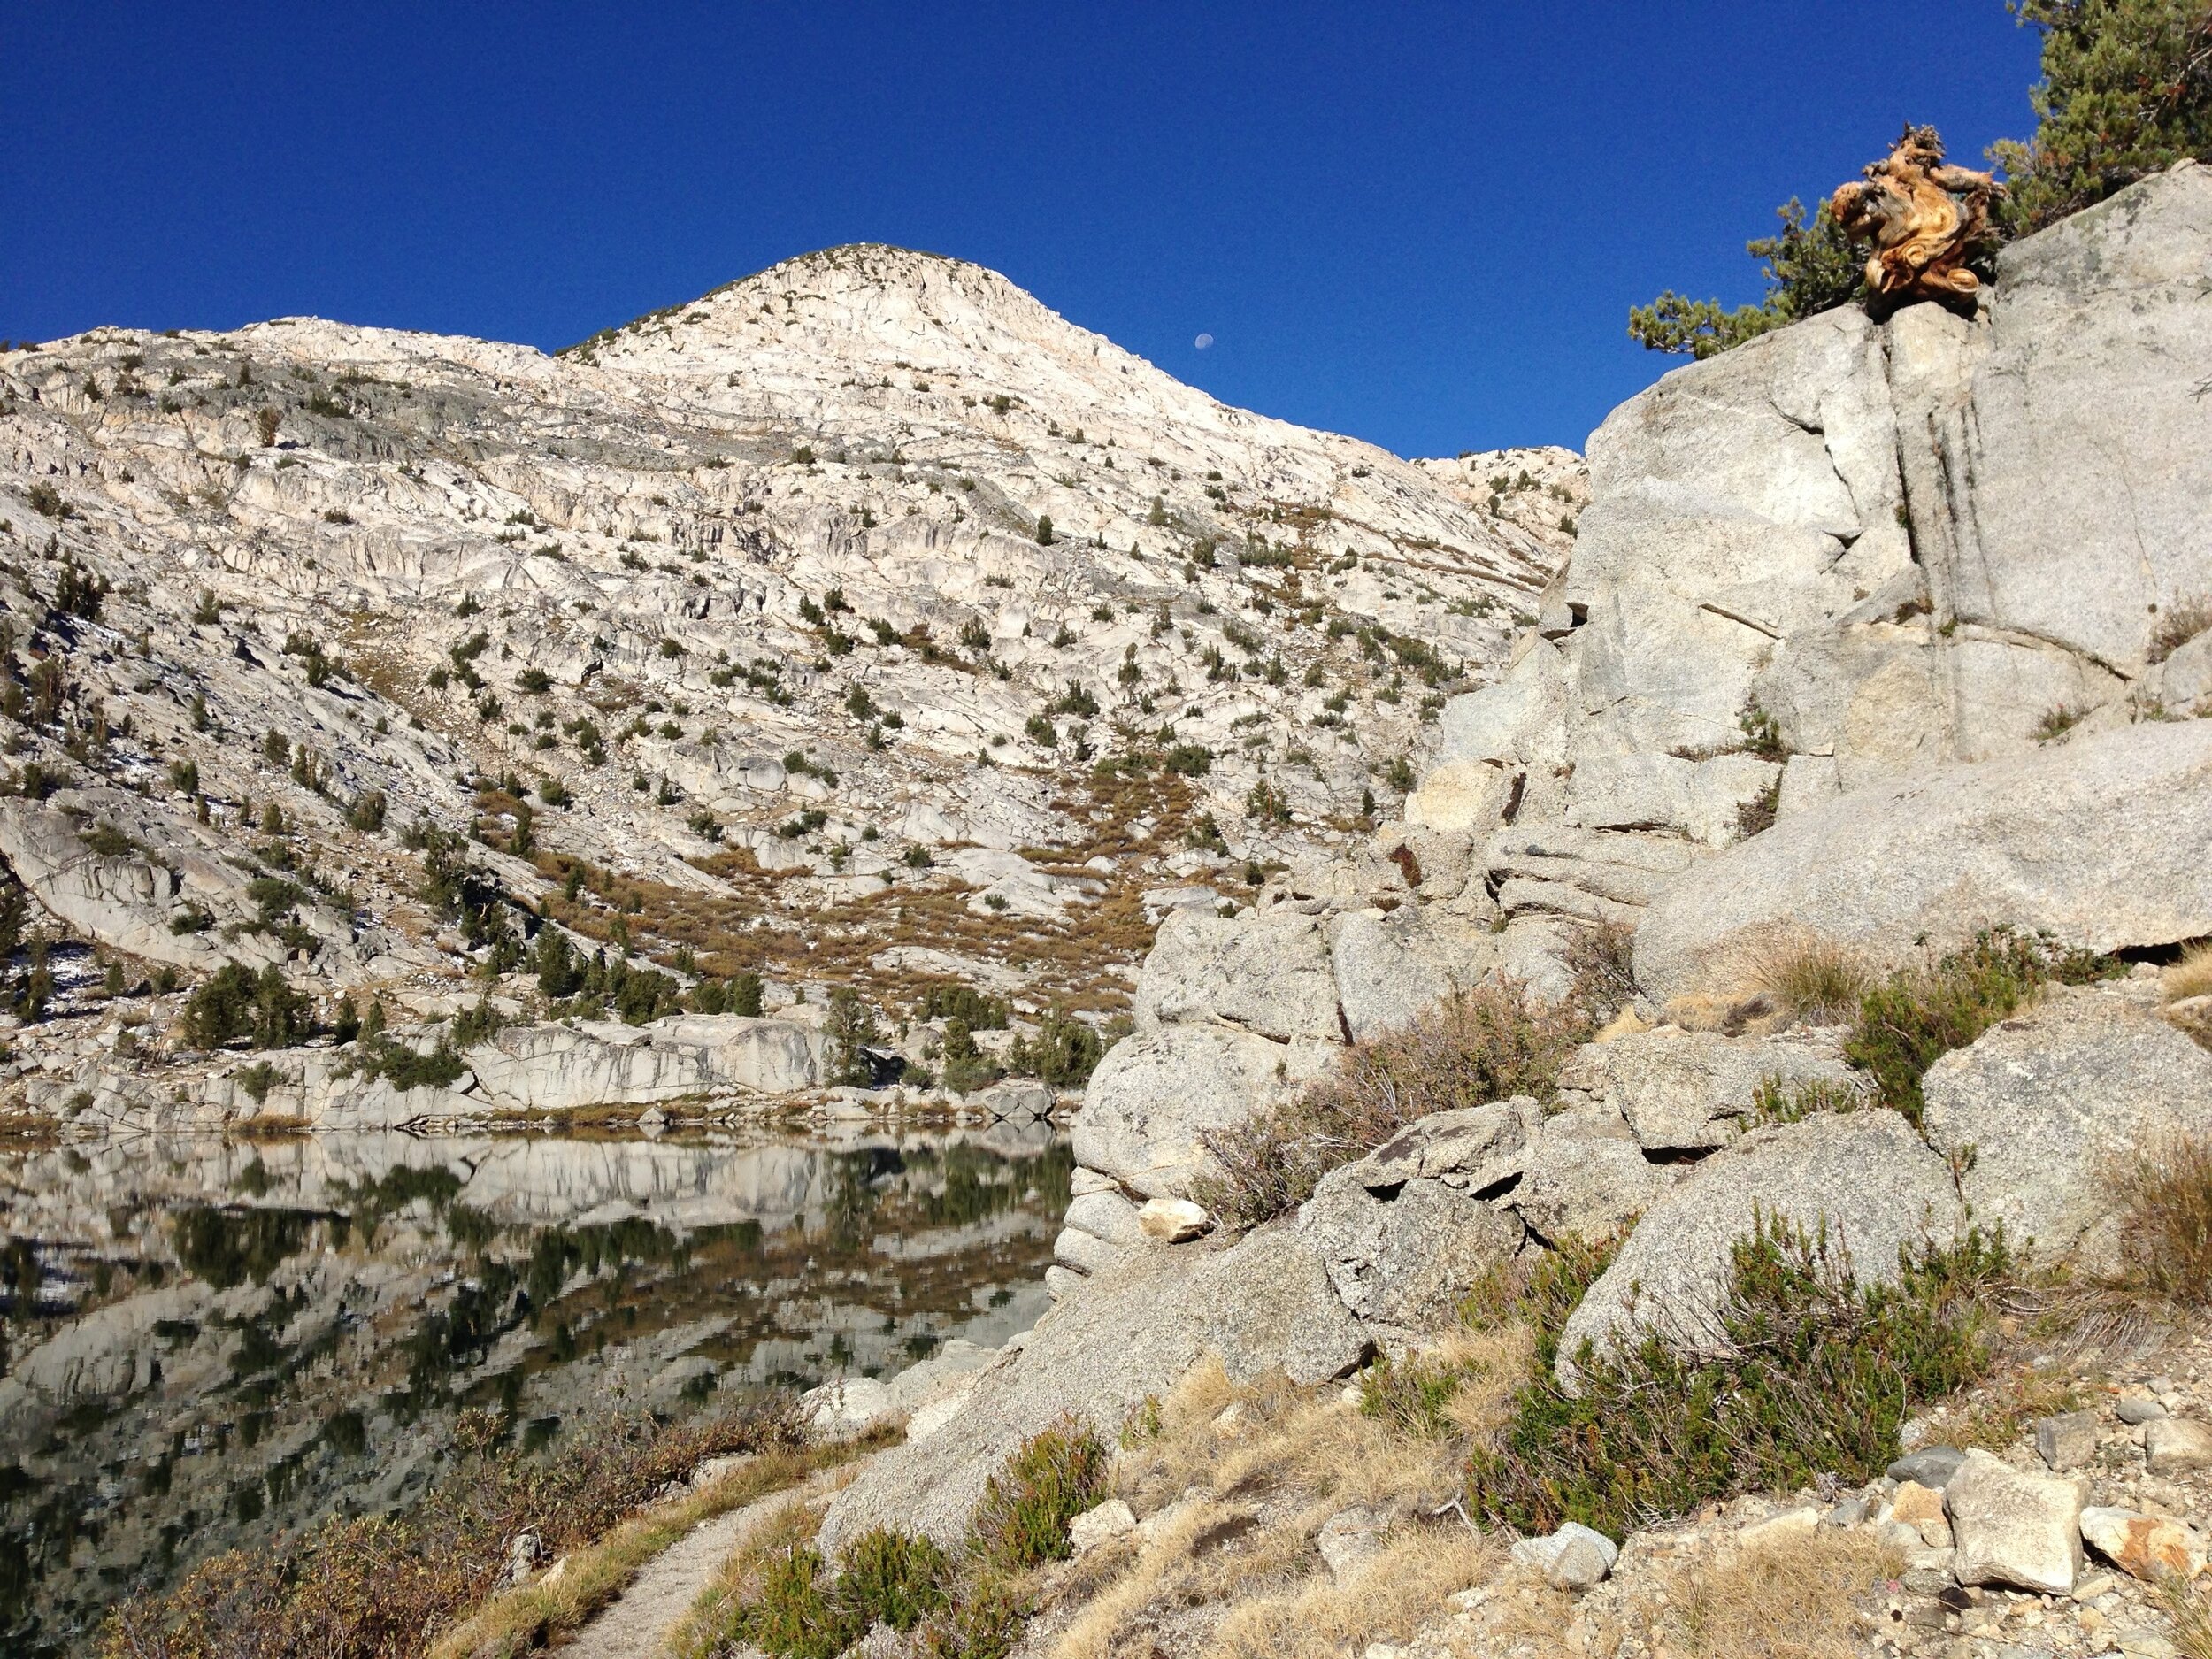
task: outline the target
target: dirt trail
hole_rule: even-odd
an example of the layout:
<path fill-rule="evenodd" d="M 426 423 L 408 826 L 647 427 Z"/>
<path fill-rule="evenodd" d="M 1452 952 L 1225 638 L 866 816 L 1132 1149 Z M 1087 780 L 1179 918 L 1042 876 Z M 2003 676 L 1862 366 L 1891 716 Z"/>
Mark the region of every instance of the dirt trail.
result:
<path fill-rule="evenodd" d="M 783 1507 L 818 1494 L 829 1484 L 818 1477 L 795 1488 L 777 1493 L 704 1522 L 645 1564 L 621 1596 L 557 1650 L 562 1659 L 661 1659 L 669 1635 L 738 1543 L 752 1527 Z"/>

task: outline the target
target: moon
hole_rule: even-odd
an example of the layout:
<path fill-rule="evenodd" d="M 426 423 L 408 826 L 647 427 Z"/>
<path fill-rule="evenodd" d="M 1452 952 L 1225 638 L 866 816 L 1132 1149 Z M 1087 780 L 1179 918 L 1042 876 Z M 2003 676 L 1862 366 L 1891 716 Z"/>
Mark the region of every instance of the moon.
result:
<path fill-rule="evenodd" d="M 1201 333 L 1195 338 L 1194 343 L 1196 349 L 1202 351 L 1210 348 L 1214 343 L 1214 336 L 1210 333 Z"/>

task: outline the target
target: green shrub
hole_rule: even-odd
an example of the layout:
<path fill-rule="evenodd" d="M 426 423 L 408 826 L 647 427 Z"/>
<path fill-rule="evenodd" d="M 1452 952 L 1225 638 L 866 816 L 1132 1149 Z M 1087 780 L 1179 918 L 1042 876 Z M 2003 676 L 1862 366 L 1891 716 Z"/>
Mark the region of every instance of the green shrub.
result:
<path fill-rule="evenodd" d="M 1747 253 L 1763 260 L 1767 292 L 1759 303 L 1726 311 L 1717 300 L 1695 301 L 1669 289 L 1647 306 L 1631 308 L 1628 328 L 1631 337 L 1648 349 L 1704 359 L 1775 328 L 1851 301 L 1862 287 L 1863 257 L 1822 202 L 1808 227 L 1802 203 L 1795 197 L 1776 211 L 1783 227 L 1778 234 L 1747 242 Z"/>
<path fill-rule="evenodd" d="M 1733 1248 L 1729 1284 L 1708 1353 L 1686 1353 L 1654 1335 L 1602 1358 L 1586 1343 L 1576 1356 L 1577 1392 L 1569 1394 L 1553 1374 L 1563 1321 L 1610 1256 L 1605 1249 L 1556 1253 L 1534 1272 L 1525 1308 L 1537 1328 L 1537 1364 L 1494 1445 L 1479 1446 L 1469 1465 L 1470 1498 L 1485 1517 L 1526 1532 L 1546 1532 L 1571 1519 L 1617 1538 L 1633 1528 L 1740 1491 L 1798 1489 L 1829 1476 L 1854 1484 L 1877 1477 L 1896 1453 L 1898 1427 L 1909 1412 L 1975 1381 L 1993 1363 L 1989 1303 L 2011 1267 L 2004 1239 L 1971 1233 L 1955 1245 L 1901 1249 L 1898 1284 L 1861 1284 L 1842 1246 L 1770 1215 Z"/>
<path fill-rule="evenodd" d="M 1525 1094 L 1545 1101 L 1555 1095 L 1560 1067 L 1588 1033 L 1587 1018 L 1578 1008 L 1532 1001 L 1517 987 L 1486 987 L 1455 995 L 1406 1026 L 1356 1046 L 1345 1057 L 1337 1073 L 1294 1100 L 1264 1110 L 1234 1129 L 1202 1133 L 1202 1141 L 1221 1169 L 1194 1196 L 1233 1225 L 1254 1225 L 1297 1208 L 1323 1176 L 1378 1148 L 1419 1118 Z"/>
<path fill-rule="evenodd" d="M 756 1018 L 763 1016 L 764 985 L 759 974 L 749 970 L 740 973 L 729 982 L 728 1011 L 737 1015 Z"/>
<path fill-rule="evenodd" d="M 1098 1435 L 1071 1417 L 1065 1417 L 1025 1441 L 1002 1471 L 991 1476 L 970 1523 L 970 1556 L 988 1572 L 1019 1572 L 1071 1555 L 1068 1523 L 1099 1502 L 1104 1486 L 1107 1450 Z"/>
<path fill-rule="evenodd" d="M 2082 984 L 2109 976 L 2121 965 L 2092 953 L 2060 949 L 2048 941 L 2001 928 L 1979 933 L 1973 944 L 1947 955 L 1932 966 L 1902 969 L 1864 995 L 1856 1025 L 1846 1043 L 1845 1058 L 1873 1074 L 1878 1101 L 1918 1124 L 1924 1107 L 1920 1079 L 1941 1055 L 1965 1046 L 2030 999 L 2044 982 Z"/>
<path fill-rule="evenodd" d="M 2028 142 L 2001 141 L 1990 152 L 2009 174 L 2008 196 L 2001 205 L 2002 223 L 2014 234 L 2039 229 L 2185 157 L 2212 157 L 2212 12 L 2199 0 L 2017 0 L 2012 8 L 2021 23 L 2042 32 L 2041 81 L 2029 95 L 2039 126 Z"/>
<path fill-rule="evenodd" d="M 757 1597 L 745 1608 L 738 1632 L 774 1659 L 833 1659 L 863 1632 L 853 1630 L 825 1587 L 826 1563 L 812 1546 L 801 1546 L 765 1564 Z"/>
<path fill-rule="evenodd" d="M 1034 1076 L 1055 1087 L 1075 1088 L 1086 1084 L 1110 1045 L 1104 1036 L 1092 1026 L 1057 1010 L 1045 1014 L 1035 1038 L 1018 1037 L 1007 1051 L 1008 1068 L 1017 1073 Z"/>
<path fill-rule="evenodd" d="M 952 1564 L 945 1551 L 927 1538 L 879 1526 L 860 1535 L 846 1548 L 835 1589 L 835 1601 L 853 1628 L 864 1633 L 878 1622 L 902 1632 L 946 1607 Z"/>
<path fill-rule="evenodd" d="M 1863 1108 L 1865 1099 L 1848 1084 L 1823 1079 L 1802 1079 L 1792 1082 L 1772 1074 L 1763 1079 L 1755 1092 L 1751 1113 L 1755 1122 L 1765 1125 L 1794 1123 L 1815 1114 L 1851 1112 Z"/>
<path fill-rule="evenodd" d="M 183 1009 L 184 1036 L 192 1048 L 214 1050 L 241 1038 L 250 1038 L 255 1048 L 268 1049 L 294 1047 L 313 1033 L 314 1025 L 307 996 L 291 989 L 273 964 L 257 975 L 241 964 L 228 963 L 191 992 Z"/>
<path fill-rule="evenodd" d="M 933 982 L 923 988 L 918 1005 L 923 1018 L 960 1019 L 969 1031 L 1003 1029 L 1010 1012 L 1007 1000 L 990 996 L 957 981 Z"/>

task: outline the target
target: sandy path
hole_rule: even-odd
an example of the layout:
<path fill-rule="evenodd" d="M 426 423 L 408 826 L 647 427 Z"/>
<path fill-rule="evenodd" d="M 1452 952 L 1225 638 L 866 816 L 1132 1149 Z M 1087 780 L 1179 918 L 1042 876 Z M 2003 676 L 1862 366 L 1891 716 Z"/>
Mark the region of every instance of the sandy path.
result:
<path fill-rule="evenodd" d="M 749 1529 L 786 1505 L 818 1494 L 827 1484 L 818 1478 L 703 1522 L 646 1564 L 619 1597 L 557 1650 L 562 1659 L 660 1659 L 669 1635 Z"/>

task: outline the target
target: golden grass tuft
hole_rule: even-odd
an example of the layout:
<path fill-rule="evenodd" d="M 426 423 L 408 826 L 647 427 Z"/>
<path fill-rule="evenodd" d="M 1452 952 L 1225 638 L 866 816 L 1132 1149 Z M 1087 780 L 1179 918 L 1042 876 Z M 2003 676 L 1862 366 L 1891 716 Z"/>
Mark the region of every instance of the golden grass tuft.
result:
<path fill-rule="evenodd" d="M 2162 976 L 2162 987 L 2165 1001 L 2170 1003 L 2212 994 L 2212 942 L 2202 942 L 2190 948 L 2177 963 L 2165 969 Z"/>
<path fill-rule="evenodd" d="M 1114 1467 L 1115 1490 L 1150 1520 L 1150 1533 L 1130 1537 L 1076 1564 L 1061 1595 L 1087 1601 L 1056 1642 L 1054 1659 L 1111 1659 L 1145 1620 L 1202 1608 L 1214 1612 L 1217 1636 L 1198 1649 L 1228 1658 L 1282 1651 L 1294 1659 L 1360 1647 L 1387 1634 L 1405 1634 L 1441 1610 L 1444 1597 L 1484 1578 L 1502 1557 L 1502 1542 L 1459 1523 L 1424 1525 L 1426 1513 L 1460 1491 L 1468 1436 L 1494 1432 L 1533 1354 L 1531 1333 L 1517 1328 L 1457 1331 L 1390 1371 L 1409 1403 L 1401 1409 L 1355 1409 L 1336 1388 L 1317 1392 L 1294 1386 L 1279 1374 L 1239 1386 L 1210 1358 L 1140 1417 Z M 1403 1517 L 1371 1567 L 1339 1584 L 1322 1569 L 1313 1537 L 1331 1515 L 1356 1505 Z"/>
<path fill-rule="evenodd" d="M 2172 1622 L 2174 1644 L 2185 1659 L 2212 1659 L 2212 1597 L 2201 1591 L 2195 1591 L 2177 1577 L 2170 1575 L 2159 1580 L 2155 1589 L 2159 1600 Z"/>
<path fill-rule="evenodd" d="M 1456 1525 L 1409 1531 L 1391 1540 L 1374 1558 L 1340 1580 L 1321 1575 L 1280 1594 L 1250 1597 L 1229 1608 L 1203 1651 L 1207 1659 L 1333 1659 L 1390 1637 L 1406 1637 L 1440 1615 L 1448 1596 L 1494 1574 L 1505 1555 L 1502 1540 Z"/>
<path fill-rule="evenodd" d="M 1745 998 L 1763 997 L 1788 1018 L 1818 1024 L 1839 1024 L 1857 1016 L 1863 996 L 1876 983 L 1876 975 L 1863 956 L 1847 946 L 1814 933 L 1793 933 L 1769 941 L 1751 949 L 1743 959 L 1740 994 Z"/>
<path fill-rule="evenodd" d="M 1865 1532 L 1823 1528 L 1735 1551 L 1721 1558 L 1684 1562 L 1662 1578 L 1668 1603 L 1655 1622 L 1691 1659 L 1850 1659 L 1863 1648 L 1865 1609 L 1883 1580 L 1901 1568 L 1901 1558 Z"/>
<path fill-rule="evenodd" d="M 2212 1306 L 2212 1141 L 2177 1138 L 2144 1150 L 2119 1177 L 2123 1205 L 2120 1281 L 2128 1287 L 2193 1310 Z"/>

